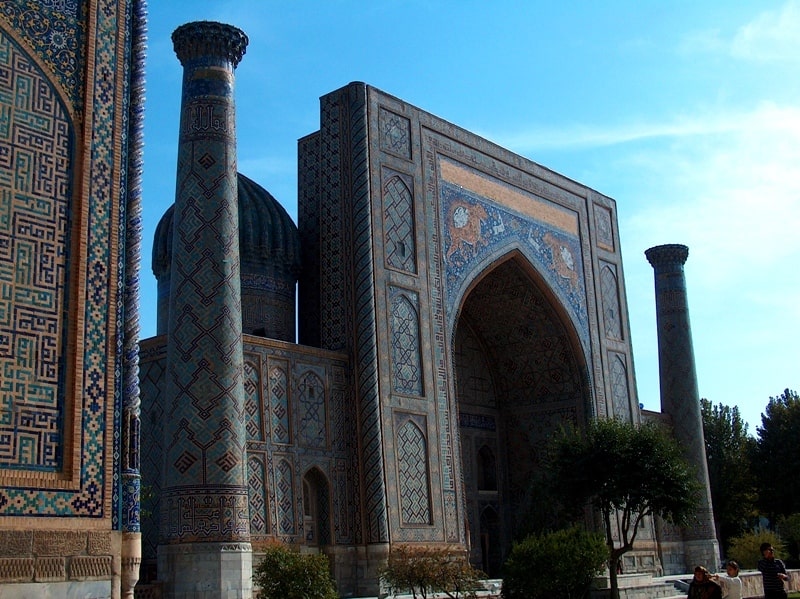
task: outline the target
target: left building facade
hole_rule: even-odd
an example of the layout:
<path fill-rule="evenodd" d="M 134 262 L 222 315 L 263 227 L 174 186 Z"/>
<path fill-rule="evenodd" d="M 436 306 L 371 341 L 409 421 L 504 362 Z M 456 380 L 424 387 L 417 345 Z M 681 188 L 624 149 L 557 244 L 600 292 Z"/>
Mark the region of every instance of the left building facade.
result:
<path fill-rule="evenodd" d="M 4 597 L 59 596 L 132 597 L 140 565 L 139 494 L 138 286 L 141 230 L 141 172 L 146 22 L 146 0 L 63 0 L 59 2 L 0 1 L 0 594 Z"/>

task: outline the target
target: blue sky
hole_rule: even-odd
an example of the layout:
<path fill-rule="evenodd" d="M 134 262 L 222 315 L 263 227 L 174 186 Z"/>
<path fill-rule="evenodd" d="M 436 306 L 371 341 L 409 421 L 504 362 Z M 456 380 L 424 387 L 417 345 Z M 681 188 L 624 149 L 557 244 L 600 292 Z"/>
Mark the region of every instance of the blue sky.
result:
<path fill-rule="evenodd" d="M 217 20 L 243 28 L 251 42 L 236 74 L 239 170 L 270 190 L 296 216 L 296 139 L 319 129 L 319 97 L 352 81 L 364 81 L 616 199 L 617 204 L 639 399 L 648 409 L 660 409 L 653 273 L 642 252 L 661 243 L 683 243 L 691 248 L 686 273 L 700 394 L 714 402 L 738 406 L 753 435 L 769 399 L 787 388 L 800 390 L 800 237 L 796 233 L 800 217 L 800 1 L 636 1 L 572 2 L 445 0 L 329 0 L 325 1 L 195 0 L 191 3 L 150 0 L 145 141 L 142 338 L 156 334 L 156 285 L 149 262 L 153 235 L 158 220 L 174 198 L 181 69 L 169 38 L 175 27 L 192 20 Z"/>

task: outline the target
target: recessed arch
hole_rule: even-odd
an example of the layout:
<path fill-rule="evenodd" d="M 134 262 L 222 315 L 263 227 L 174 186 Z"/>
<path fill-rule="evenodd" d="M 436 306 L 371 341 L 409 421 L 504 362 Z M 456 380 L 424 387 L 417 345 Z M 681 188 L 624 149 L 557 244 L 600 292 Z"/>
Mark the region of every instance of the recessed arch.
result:
<path fill-rule="evenodd" d="M 540 266 L 527 247 L 514 240 L 510 240 L 507 244 L 501 247 L 491 256 L 475 263 L 454 293 L 454 308 L 448 318 L 448 329 L 453 334 L 464 305 L 465 300 L 476 286 L 499 266 L 508 261 L 515 261 L 527 274 L 531 280 L 548 300 L 564 325 L 570 330 L 570 338 L 575 350 L 582 354 L 584 365 L 589 363 L 588 331 L 581 325 L 579 316 L 572 307 L 568 307 L 569 303 L 563 293 L 555 283 L 554 276 L 548 273 L 546 269 Z"/>
<path fill-rule="evenodd" d="M 480 270 L 464 288 L 453 330 L 452 355 L 455 378 L 455 401 L 459 417 L 459 429 L 465 498 L 472 545 L 470 558 L 478 568 L 502 563 L 522 517 L 527 513 L 531 481 L 535 479 L 552 434 L 563 424 L 583 425 L 593 412 L 586 353 L 570 311 L 522 251 L 515 248 Z M 486 509 L 491 504 L 496 519 L 490 518 Z M 495 464 L 494 481 L 486 471 Z"/>
<path fill-rule="evenodd" d="M 331 525 L 331 499 L 330 486 L 327 478 L 319 467 L 315 466 L 306 471 L 302 478 L 304 535 L 306 545 L 312 547 L 324 547 L 332 544 Z"/>

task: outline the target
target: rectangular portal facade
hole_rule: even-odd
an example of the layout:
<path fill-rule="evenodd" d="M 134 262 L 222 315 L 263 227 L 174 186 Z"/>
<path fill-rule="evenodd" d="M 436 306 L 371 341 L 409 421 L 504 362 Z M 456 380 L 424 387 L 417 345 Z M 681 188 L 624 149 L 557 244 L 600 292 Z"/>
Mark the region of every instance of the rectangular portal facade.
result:
<path fill-rule="evenodd" d="M 352 361 L 353 399 L 358 409 L 365 543 L 416 542 L 469 545 L 475 564 L 493 571 L 506 555 L 518 515 L 530 508 L 525 485 L 537 468 L 548 438 L 562 423 L 612 415 L 638 422 L 639 418 L 615 202 L 606 196 L 363 83 L 353 83 L 321 98 L 320 130 L 299 141 L 299 224 L 305 267 L 299 283 L 299 342 L 348 354 Z"/>

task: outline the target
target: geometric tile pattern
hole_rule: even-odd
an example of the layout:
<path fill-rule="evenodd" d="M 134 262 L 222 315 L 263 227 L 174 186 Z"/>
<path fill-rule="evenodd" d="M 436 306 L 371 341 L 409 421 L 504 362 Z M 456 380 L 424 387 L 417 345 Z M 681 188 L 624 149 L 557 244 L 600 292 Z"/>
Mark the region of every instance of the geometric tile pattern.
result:
<path fill-rule="evenodd" d="M 177 182 L 174 217 L 167 357 L 167 416 L 166 469 L 162 511 L 168 518 L 162 521 L 164 543 L 174 543 L 201 540 L 207 542 L 249 542 L 247 512 L 246 415 L 244 389 L 240 274 L 239 247 L 237 180 L 235 169 L 235 109 L 232 96 L 233 71 L 248 42 L 241 30 L 216 23 L 202 22 L 180 26 L 173 35 L 174 48 L 185 69 L 179 132 Z M 225 64 L 211 79 L 196 76 L 211 65 Z M 260 388 L 259 381 L 251 381 L 251 389 Z M 226 508 L 211 512 L 212 505 Z"/>
<path fill-rule="evenodd" d="M 410 121 L 406 118 L 391 112 L 381 107 L 379 113 L 379 125 L 380 129 L 379 136 L 381 149 L 410 160 L 412 156 L 411 144 Z"/>
<path fill-rule="evenodd" d="M 390 291 L 391 311 L 391 329 L 393 384 L 393 391 L 418 396 L 423 395 L 420 340 L 419 338 L 418 297 L 415 293 L 391 287 Z"/>
<path fill-rule="evenodd" d="M 125 155 L 129 105 L 126 91 L 130 71 L 118 69 L 117 64 L 128 64 L 129 55 L 120 56 L 119 50 L 129 45 L 130 37 L 128 6 L 113 0 L 98 0 L 92 3 L 96 41 L 90 54 L 81 55 L 81 7 L 74 0 L 45 4 L 11 0 L 3 3 L 0 19 L 31 45 L 44 63 L 53 66 L 40 76 L 51 79 L 51 89 L 57 90 L 54 102 L 73 102 L 68 109 L 93 124 L 89 136 L 79 141 L 87 159 L 83 179 L 86 191 L 81 210 L 72 212 L 77 240 L 62 248 L 67 260 L 70 289 L 81 290 L 70 309 L 80 326 L 70 329 L 65 322 L 58 323 L 65 335 L 71 330 L 69 339 L 81 368 L 74 372 L 74 389 L 66 390 L 61 380 L 59 394 L 70 392 L 75 406 L 58 425 L 75 431 L 71 447 L 61 447 L 64 482 L 54 483 L 47 473 L 20 484 L 14 469 L 2 469 L 0 475 L 18 482 L 0 489 L 0 516 L 19 515 L 41 518 L 67 516 L 109 519 L 113 528 L 120 529 L 120 433 L 122 393 L 119 374 L 122 325 L 117 319 L 121 313 L 109 310 L 122 288 L 121 251 L 125 247 L 119 236 L 125 227 L 123 207 Z M 32 165 L 48 180 L 48 169 L 63 173 L 74 166 L 61 160 Z M 91 74 L 85 86 L 76 84 L 78 72 Z M 59 347 L 41 348 L 47 352 L 62 351 L 66 339 L 61 338 Z M 84 88 L 93 99 L 89 105 L 80 100 Z M 63 188 L 48 191 L 52 198 L 67 193 Z M 48 144 L 45 135 L 33 144 Z M 0 188 L 8 189 L 9 183 L 0 181 Z M 0 146 L 0 153 L 11 148 Z"/>
<path fill-rule="evenodd" d="M 619 291 L 617 279 L 614 265 L 606 263 L 601 267 L 601 297 L 603 309 L 603 320 L 605 327 L 605 333 L 608 338 L 618 340 L 622 340 L 622 330 L 620 308 Z"/>
<path fill-rule="evenodd" d="M 262 458 L 251 454 L 248 459 L 248 478 L 250 527 L 251 535 L 267 535 L 269 532 L 269 525 L 267 501 L 265 495 L 265 484 L 266 476 L 264 463 Z"/>
<path fill-rule="evenodd" d="M 612 221 L 612 217 L 610 209 L 604 206 L 594 204 L 594 210 L 597 240 L 597 245 L 602 248 L 612 252 L 614 251 L 614 241 Z"/>
<path fill-rule="evenodd" d="M 324 383 L 316 373 L 309 372 L 301 376 L 298 382 L 298 441 L 301 446 L 312 448 L 325 449 L 327 445 L 327 426 L 325 388 Z"/>
<path fill-rule="evenodd" d="M 679 244 L 669 244 L 649 248 L 644 254 L 654 269 L 662 411 L 671 416 L 673 434 L 681 445 L 684 452 L 696 464 L 703 464 L 706 458 L 702 427 L 702 420 L 690 321 L 684 267 L 689 251 L 687 247 Z M 714 540 L 714 526 L 708 494 L 703 494 L 695 515 L 693 526 L 684 530 L 684 541 L 705 540 Z M 708 487 L 708 476 L 706 468 L 695 468 L 698 481 L 704 488 Z"/>
<path fill-rule="evenodd" d="M 323 97 L 321 103 L 319 172 L 326 174 L 327 180 L 319 185 L 322 196 L 320 238 L 324 244 L 320 250 L 320 271 L 324 278 L 321 285 L 323 298 L 320 304 L 323 308 L 321 346 L 337 350 L 347 349 L 353 355 L 355 379 L 352 384 L 357 388 L 359 429 L 361 437 L 360 453 L 363 481 L 363 515 L 365 542 L 389 542 L 380 408 L 381 404 L 376 356 L 376 319 L 373 245 L 375 233 L 372 224 L 375 199 L 371 196 L 370 171 L 366 101 L 366 87 L 359 85 L 350 85 L 338 92 Z"/>
<path fill-rule="evenodd" d="M 244 363 L 244 381 L 245 407 L 247 415 L 246 428 L 248 438 L 253 439 L 263 440 L 262 411 L 260 400 L 261 394 L 261 383 L 259 378 L 260 370 L 258 366 L 258 362 L 247 359 Z"/>
<path fill-rule="evenodd" d="M 400 427 L 397 433 L 397 453 L 401 508 L 401 517 L 403 525 L 426 525 L 431 523 L 427 445 L 423 431 L 411 419 L 407 419 Z"/>
<path fill-rule="evenodd" d="M 71 211 L 71 128 L 65 107 L 48 80 L 12 40 L 0 32 L 0 210 L 0 468 L 59 472 L 62 462 L 65 357 L 64 352 L 65 314 L 68 296 L 66 284 L 69 215 Z"/>
<path fill-rule="evenodd" d="M 631 414 L 630 397 L 625 356 L 617 352 L 609 352 L 610 379 L 613 402 L 613 413 L 615 417 L 627 422 L 631 422 Z"/>
<path fill-rule="evenodd" d="M 274 443 L 280 443 L 287 444 L 291 442 L 290 429 L 290 416 L 288 398 L 288 391 L 287 374 L 286 369 L 278 366 L 271 366 L 269 373 L 269 399 L 271 426 L 271 441 Z"/>
<path fill-rule="evenodd" d="M 324 195 L 319 204 L 319 237 L 325 245 L 318 252 L 321 298 L 319 304 L 322 309 L 319 325 L 320 330 L 319 339 L 321 347 L 337 350 L 345 348 L 345 316 L 347 296 L 345 290 L 345 263 L 343 251 L 348 232 L 344 219 L 344 212 L 342 208 L 342 182 L 340 177 L 330 177 L 317 192 Z M 319 172 L 338 173 L 340 169 L 341 154 L 347 151 L 346 140 L 347 124 L 345 115 L 341 113 L 339 106 L 323 98 L 321 104 L 321 125 L 330 129 L 322 135 L 319 147 Z"/>
<path fill-rule="evenodd" d="M 124 197 L 122 222 L 125 222 L 124 253 L 124 294 L 117 317 L 124 328 L 119 344 L 123 416 L 121 434 L 115 437 L 115 454 L 121 454 L 122 521 L 121 526 L 122 532 L 141 532 L 141 462 L 140 457 L 141 413 L 141 399 L 139 383 L 140 285 L 142 234 L 142 183 L 144 130 L 143 126 L 146 52 L 147 40 L 147 10 L 144 2 L 134 2 L 129 15 L 132 40 L 130 51 L 131 78 L 129 88 L 130 115 L 126 115 L 127 134 L 123 139 L 123 153 L 127 155 L 127 168 L 122 171 L 123 183 L 120 188 L 128 190 Z"/>
<path fill-rule="evenodd" d="M 282 535 L 294 535 L 296 532 L 296 524 L 294 504 L 294 483 L 293 468 L 287 459 L 280 459 L 277 464 L 275 475 L 275 481 L 276 491 L 278 532 Z"/>
<path fill-rule="evenodd" d="M 395 268 L 414 274 L 417 272 L 416 259 L 415 229 L 413 207 L 413 196 L 407 185 L 399 175 L 393 175 L 384 185 L 384 235 L 386 247 L 385 251 L 388 264 Z"/>

